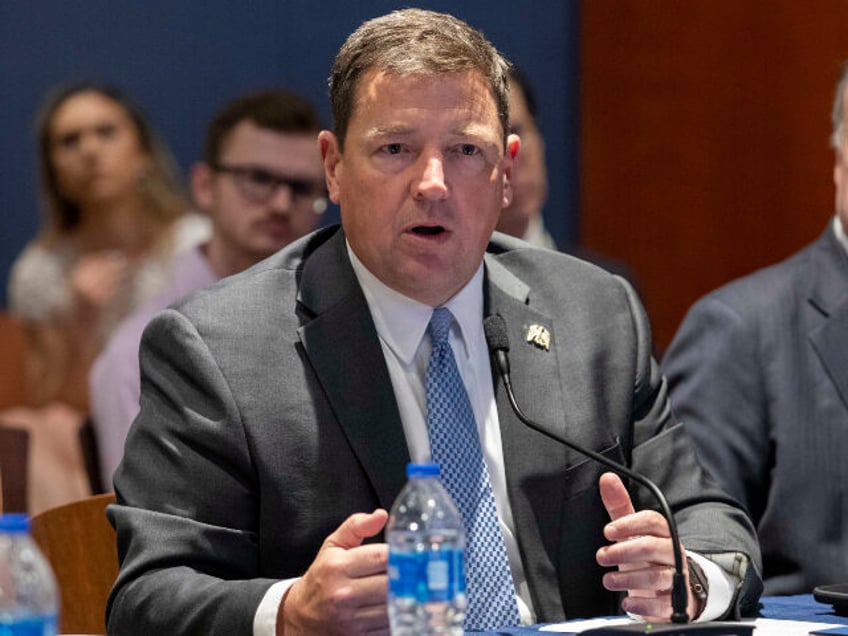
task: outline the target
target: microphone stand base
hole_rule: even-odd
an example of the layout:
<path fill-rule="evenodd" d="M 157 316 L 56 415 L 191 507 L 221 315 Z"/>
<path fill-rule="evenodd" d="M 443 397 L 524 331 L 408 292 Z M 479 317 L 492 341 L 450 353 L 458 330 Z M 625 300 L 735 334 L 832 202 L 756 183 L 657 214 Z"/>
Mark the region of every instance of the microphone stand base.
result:
<path fill-rule="evenodd" d="M 626 636 L 634 634 L 673 636 L 751 636 L 754 628 L 754 623 L 727 622 L 715 621 L 700 623 L 640 623 L 596 628 L 582 631 L 580 635 L 615 636 Z"/>

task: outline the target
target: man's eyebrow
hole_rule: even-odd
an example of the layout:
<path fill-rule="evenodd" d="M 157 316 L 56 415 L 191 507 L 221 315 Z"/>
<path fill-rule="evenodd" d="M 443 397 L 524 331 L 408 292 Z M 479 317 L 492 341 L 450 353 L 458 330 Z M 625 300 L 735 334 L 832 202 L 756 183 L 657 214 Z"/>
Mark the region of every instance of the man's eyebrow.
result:
<path fill-rule="evenodd" d="M 413 130 L 407 126 L 403 125 L 390 125 L 386 126 L 376 126 L 372 128 L 367 132 L 367 136 L 374 138 L 390 136 L 406 136 L 412 134 Z"/>

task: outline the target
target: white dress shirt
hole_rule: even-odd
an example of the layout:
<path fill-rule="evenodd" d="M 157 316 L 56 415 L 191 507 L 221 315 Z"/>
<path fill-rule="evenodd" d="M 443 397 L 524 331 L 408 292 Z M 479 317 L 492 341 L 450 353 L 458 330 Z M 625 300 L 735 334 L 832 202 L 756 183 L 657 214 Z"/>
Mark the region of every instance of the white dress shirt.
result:
<path fill-rule="evenodd" d="M 515 526 L 507 494 L 502 445 L 488 350 L 482 325 L 483 309 L 483 263 L 465 287 L 444 305 L 455 316 L 449 338 L 459 370 L 469 396 L 477 425 L 481 447 L 492 485 L 499 521 L 516 590 L 518 607 L 523 624 L 533 624 L 535 617 L 514 531 Z M 387 287 L 365 268 L 349 247 L 350 259 L 369 306 L 378 333 L 399 409 L 410 456 L 413 462 L 431 462 L 425 403 L 425 376 L 431 350 L 430 338 L 424 336 L 434 308 L 410 299 Z"/>

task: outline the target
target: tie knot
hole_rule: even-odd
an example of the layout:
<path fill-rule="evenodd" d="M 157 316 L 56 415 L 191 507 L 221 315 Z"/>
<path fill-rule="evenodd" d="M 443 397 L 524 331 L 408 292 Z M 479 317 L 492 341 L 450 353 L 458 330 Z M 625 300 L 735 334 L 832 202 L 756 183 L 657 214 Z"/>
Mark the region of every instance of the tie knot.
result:
<path fill-rule="evenodd" d="M 434 310 L 428 326 L 428 331 L 430 335 L 433 348 L 447 343 L 450 327 L 453 320 L 453 316 L 447 308 L 443 307 L 437 307 Z"/>

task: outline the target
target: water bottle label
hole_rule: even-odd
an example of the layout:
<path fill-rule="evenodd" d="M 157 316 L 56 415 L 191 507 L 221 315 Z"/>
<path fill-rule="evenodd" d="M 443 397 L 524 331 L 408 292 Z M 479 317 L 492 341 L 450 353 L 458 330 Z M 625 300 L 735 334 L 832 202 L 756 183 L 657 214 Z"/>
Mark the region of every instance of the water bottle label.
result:
<path fill-rule="evenodd" d="M 419 597 L 418 585 L 422 578 L 420 574 L 421 568 L 421 558 L 419 553 L 413 552 L 400 552 L 390 551 L 388 565 L 389 591 L 392 596 L 400 598 L 410 598 L 414 599 Z"/>
<path fill-rule="evenodd" d="M 0 636 L 54 636 L 57 632 L 56 617 L 51 615 L 44 615 L 40 616 L 30 616 L 13 618 L 9 621 L 4 618 L 0 618 Z"/>
<path fill-rule="evenodd" d="M 427 593 L 426 601 L 433 602 L 449 601 L 453 596 L 451 583 L 450 578 L 451 565 L 449 561 L 445 559 L 432 559 L 426 564 Z"/>
<path fill-rule="evenodd" d="M 427 601 L 448 601 L 454 599 L 458 593 L 464 593 L 463 556 L 463 551 L 453 548 L 442 548 L 428 552 L 428 560 L 426 564 L 427 594 Z"/>
<path fill-rule="evenodd" d="M 450 584 L 449 580 L 450 574 L 450 564 L 448 560 L 441 558 L 430 560 L 426 567 L 428 588 L 431 597 L 441 594 L 446 594 L 449 590 Z"/>
<path fill-rule="evenodd" d="M 390 551 L 388 564 L 389 592 L 392 597 L 412 599 L 422 603 L 433 602 L 451 601 L 459 594 L 465 594 L 465 583 L 463 571 L 463 551 L 452 547 L 441 547 L 429 551 L 413 552 Z"/>

